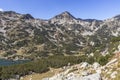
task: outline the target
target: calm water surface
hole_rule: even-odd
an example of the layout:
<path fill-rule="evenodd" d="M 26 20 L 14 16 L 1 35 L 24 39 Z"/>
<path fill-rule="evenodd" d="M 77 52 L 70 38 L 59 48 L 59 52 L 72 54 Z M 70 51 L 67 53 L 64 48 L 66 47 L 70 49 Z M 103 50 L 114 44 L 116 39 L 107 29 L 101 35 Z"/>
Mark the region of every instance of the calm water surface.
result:
<path fill-rule="evenodd" d="M 17 61 L 10 60 L 0 59 L 0 66 L 7 66 L 16 64 L 20 64 L 30 61 L 28 60 L 15 60 Z"/>

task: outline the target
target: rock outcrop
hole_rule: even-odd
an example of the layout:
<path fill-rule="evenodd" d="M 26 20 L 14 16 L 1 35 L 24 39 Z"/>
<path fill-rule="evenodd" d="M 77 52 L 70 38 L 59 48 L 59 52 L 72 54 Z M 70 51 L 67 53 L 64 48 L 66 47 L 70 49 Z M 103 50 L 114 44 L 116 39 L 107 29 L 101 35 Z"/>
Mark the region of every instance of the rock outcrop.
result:
<path fill-rule="evenodd" d="M 112 63 L 108 65 L 109 64 L 107 64 L 103 66 L 102 66 L 98 63 L 96 62 L 92 65 L 90 65 L 83 67 L 83 64 L 87 64 L 89 63 L 85 62 L 81 64 L 75 65 L 68 68 L 64 71 L 53 76 L 54 77 L 46 78 L 41 79 L 44 80 L 117 80 L 117 78 L 120 78 L 120 76 L 116 76 L 119 75 L 120 69 L 120 67 L 116 66 L 119 64 L 120 64 L 120 59 L 117 59 L 117 61 L 113 63 L 113 62 L 115 59 L 112 60 L 108 63 Z"/>

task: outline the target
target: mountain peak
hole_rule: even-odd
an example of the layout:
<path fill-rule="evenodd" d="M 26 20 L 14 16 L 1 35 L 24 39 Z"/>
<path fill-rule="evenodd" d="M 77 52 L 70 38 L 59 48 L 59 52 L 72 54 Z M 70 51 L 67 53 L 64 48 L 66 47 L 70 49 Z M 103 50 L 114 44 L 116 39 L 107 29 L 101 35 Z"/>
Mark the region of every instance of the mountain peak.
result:
<path fill-rule="evenodd" d="M 120 15 L 115 15 L 117 16 L 113 16 L 115 17 L 113 18 L 120 19 Z"/>
<path fill-rule="evenodd" d="M 66 12 L 62 12 L 61 14 L 55 16 L 54 18 L 59 19 L 67 19 L 68 20 L 75 19 L 75 17 L 71 15 L 68 11 L 64 11 Z"/>
<path fill-rule="evenodd" d="M 3 18 L 3 17 L 6 18 L 12 18 L 10 17 L 14 18 L 18 18 L 22 15 L 13 11 L 2 11 L 4 12 L 0 12 L 0 17 Z"/>
<path fill-rule="evenodd" d="M 22 18 L 23 19 L 29 19 L 27 20 L 31 19 L 34 19 L 34 17 L 29 14 L 24 14 Z"/>
<path fill-rule="evenodd" d="M 51 23 L 61 23 L 59 24 L 68 23 L 73 23 L 75 19 L 76 20 L 77 19 L 73 16 L 67 11 L 64 11 L 66 12 L 61 12 L 63 13 L 59 14 L 52 18 L 50 20 Z"/>
<path fill-rule="evenodd" d="M 3 11 L 2 13 L 6 15 L 16 15 L 16 14 L 20 15 L 21 14 L 14 12 L 16 11 Z"/>
<path fill-rule="evenodd" d="M 62 15 L 64 15 L 73 16 L 69 13 L 71 12 L 65 11 L 60 14 Z"/>

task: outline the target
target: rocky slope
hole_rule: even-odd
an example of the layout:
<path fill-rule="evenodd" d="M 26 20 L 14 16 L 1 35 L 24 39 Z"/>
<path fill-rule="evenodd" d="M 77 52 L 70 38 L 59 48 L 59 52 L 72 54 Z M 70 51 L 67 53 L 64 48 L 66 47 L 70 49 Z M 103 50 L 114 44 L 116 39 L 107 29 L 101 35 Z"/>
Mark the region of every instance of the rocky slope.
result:
<path fill-rule="evenodd" d="M 119 80 L 120 78 L 120 51 L 119 53 L 115 53 L 117 54 L 113 56 L 106 65 L 103 65 L 103 66 L 98 63 L 99 62 L 95 62 L 92 64 L 87 63 L 89 62 L 82 62 L 78 64 L 72 65 L 71 67 L 70 63 L 67 65 L 63 67 L 54 69 L 52 68 L 51 67 L 50 71 L 40 74 L 32 73 L 34 74 L 24 76 L 20 78 L 22 79 L 19 80 Z"/>
<path fill-rule="evenodd" d="M 91 65 L 88 63 L 87 62 L 83 62 L 79 64 L 72 66 L 68 66 L 64 67 L 62 72 L 59 73 L 54 75 L 53 77 L 48 78 L 44 78 L 41 80 L 119 80 L 120 78 L 120 53 L 116 53 L 117 57 L 112 58 L 106 65 L 102 66 L 98 63 L 96 62 L 95 62 Z"/>
<path fill-rule="evenodd" d="M 54 55 L 54 54 L 71 55 L 96 55 L 100 54 L 104 55 L 108 54 L 113 53 L 120 50 L 119 44 L 120 38 L 120 17 L 119 15 L 109 19 L 104 20 L 88 19 L 84 19 L 76 18 L 66 11 L 48 20 L 38 19 L 36 19 L 29 14 L 21 14 L 11 11 L 3 11 L 5 12 L 0 12 L 0 57 L 11 59 L 19 59 L 28 58 L 33 59 L 45 56 Z"/>

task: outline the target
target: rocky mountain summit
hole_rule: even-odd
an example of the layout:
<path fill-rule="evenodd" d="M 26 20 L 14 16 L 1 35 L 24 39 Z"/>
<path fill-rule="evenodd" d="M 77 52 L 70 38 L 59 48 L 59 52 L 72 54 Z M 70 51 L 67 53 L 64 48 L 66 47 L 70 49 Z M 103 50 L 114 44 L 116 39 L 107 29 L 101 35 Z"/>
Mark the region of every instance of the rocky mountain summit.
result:
<path fill-rule="evenodd" d="M 88 19 L 84 19 L 76 18 L 66 11 L 48 20 L 40 19 L 36 19 L 29 14 L 20 14 L 13 11 L 3 11 L 5 12 L 0 12 L 0 56 L 1 58 L 14 59 L 22 59 L 27 58 L 32 59 L 39 58 L 44 56 L 57 55 L 55 54 L 66 55 L 92 55 L 96 55 L 100 54 L 104 55 L 114 53 L 115 51 L 119 51 L 120 31 L 120 22 L 119 15 L 105 20 Z"/>

